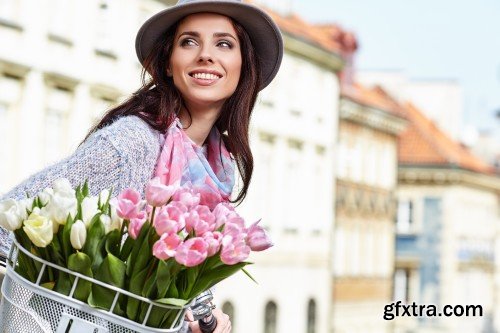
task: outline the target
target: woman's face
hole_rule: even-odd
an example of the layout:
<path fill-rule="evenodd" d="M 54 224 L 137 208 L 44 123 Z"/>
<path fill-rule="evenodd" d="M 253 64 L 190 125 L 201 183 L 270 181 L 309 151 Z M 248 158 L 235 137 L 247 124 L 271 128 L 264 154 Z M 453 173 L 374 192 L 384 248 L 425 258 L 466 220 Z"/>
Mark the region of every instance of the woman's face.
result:
<path fill-rule="evenodd" d="M 239 41 L 231 20 L 226 16 L 210 13 L 196 13 L 188 16 L 181 21 L 177 29 L 174 39 L 174 44 L 167 74 L 172 76 L 175 85 L 188 105 L 199 107 L 216 107 L 220 109 L 225 100 L 233 94 L 239 82 L 242 60 Z"/>

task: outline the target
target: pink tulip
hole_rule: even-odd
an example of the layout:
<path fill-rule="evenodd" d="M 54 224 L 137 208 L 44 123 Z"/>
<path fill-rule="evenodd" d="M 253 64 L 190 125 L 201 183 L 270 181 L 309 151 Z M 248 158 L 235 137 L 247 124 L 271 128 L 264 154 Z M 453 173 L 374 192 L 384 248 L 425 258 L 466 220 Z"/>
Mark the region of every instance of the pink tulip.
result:
<path fill-rule="evenodd" d="M 213 213 L 216 218 L 215 228 L 216 230 L 218 229 L 228 221 L 228 219 L 235 217 L 239 217 L 237 213 L 233 210 L 235 209 L 228 203 L 226 202 L 222 202 L 217 205 L 213 211 Z"/>
<path fill-rule="evenodd" d="M 173 196 L 173 200 L 178 201 L 185 205 L 188 209 L 191 209 L 199 204 L 200 200 L 200 195 L 199 193 L 195 193 L 191 187 L 189 182 L 185 184 L 185 186 L 179 189 L 175 192 Z"/>
<path fill-rule="evenodd" d="M 215 227 L 215 217 L 207 206 L 198 205 L 192 210 L 189 213 L 186 217 L 186 229 L 190 234 L 193 230 L 196 236 L 201 236 L 208 231 L 213 231 Z"/>
<path fill-rule="evenodd" d="M 203 238 L 199 237 L 194 237 L 186 241 L 179 246 L 176 251 L 175 258 L 178 263 L 183 265 L 187 267 L 193 267 L 198 265 L 202 263 L 207 257 L 208 244 Z"/>
<path fill-rule="evenodd" d="M 217 231 L 212 232 L 207 232 L 203 235 L 203 239 L 207 242 L 208 246 L 208 257 L 210 257 L 216 254 L 220 249 L 221 244 L 222 240 L 223 237 L 221 233 Z"/>
<path fill-rule="evenodd" d="M 117 213 L 120 218 L 126 219 L 130 220 L 136 217 L 139 212 L 142 204 L 140 194 L 136 191 L 132 189 L 126 189 L 120 193 L 118 197 L 113 201 L 114 206 L 116 206 Z"/>
<path fill-rule="evenodd" d="M 146 212 L 142 211 L 136 215 L 136 217 L 131 219 L 129 224 L 128 226 L 128 230 L 129 236 L 133 239 L 137 239 L 138 236 L 142 228 L 142 227 L 147 220 L 147 216 Z"/>
<path fill-rule="evenodd" d="M 263 228 L 261 226 L 257 226 L 260 220 L 250 226 L 247 231 L 247 236 L 246 240 L 252 251 L 262 251 L 267 249 L 273 246 L 273 244 Z"/>
<path fill-rule="evenodd" d="M 224 225 L 223 234 L 224 236 L 229 235 L 233 237 L 234 238 L 242 234 L 245 238 L 246 236 L 246 231 L 244 219 L 238 216 L 234 216 L 234 217 L 229 218 Z"/>
<path fill-rule="evenodd" d="M 179 246 L 182 242 L 182 240 L 177 234 L 174 233 L 170 234 L 163 234 L 157 242 L 153 246 L 153 255 L 159 259 L 164 260 L 170 258 L 175 257 L 176 251 Z"/>
<path fill-rule="evenodd" d="M 178 201 L 172 201 L 166 206 L 173 206 L 179 209 L 183 214 L 188 212 L 188 209 L 182 202 Z"/>
<path fill-rule="evenodd" d="M 223 199 L 221 195 L 219 194 L 218 189 L 213 189 L 207 184 L 208 185 L 195 187 L 194 189 L 195 193 L 199 193 L 200 197 L 200 201 L 199 204 L 207 206 L 212 210 L 220 203 L 224 200 Z"/>
<path fill-rule="evenodd" d="M 173 185 L 168 186 L 161 183 L 159 177 L 154 177 L 148 184 L 145 190 L 146 201 L 152 206 L 159 207 L 167 204 L 170 199 L 174 193 L 177 188 Z"/>
<path fill-rule="evenodd" d="M 180 209 L 173 205 L 168 205 L 161 208 L 157 215 L 155 216 L 153 224 L 158 235 L 168 234 L 172 233 L 176 233 L 184 228 L 185 224 L 183 212 Z"/>
<path fill-rule="evenodd" d="M 222 262 L 228 265 L 233 265 L 237 263 L 241 262 L 247 259 L 251 251 L 250 247 L 246 244 L 244 235 L 238 235 L 237 237 L 233 237 L 229 235 L 225 235 L 222 240 L 222 248 L 220 256 Z"/>

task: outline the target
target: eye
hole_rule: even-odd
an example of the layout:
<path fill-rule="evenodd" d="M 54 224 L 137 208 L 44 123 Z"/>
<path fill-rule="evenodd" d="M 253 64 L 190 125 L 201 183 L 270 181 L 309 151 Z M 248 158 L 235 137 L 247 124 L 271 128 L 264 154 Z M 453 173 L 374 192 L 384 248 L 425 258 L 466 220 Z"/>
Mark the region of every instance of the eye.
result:
<path fill-rule="evenodd" d="M 193 39 L 189 38 L 185 38 L 187 39 L 183 39 L 180 44 L 182 46 L 192 46 L 196 45 L 196 43 Z"/>
<path fill-rule="evenodd" d="M 231 42 L 224 40 L 217 42 L 217 46 L 221 46 L 225 48 L 232 49 L 233 46 Z"/>

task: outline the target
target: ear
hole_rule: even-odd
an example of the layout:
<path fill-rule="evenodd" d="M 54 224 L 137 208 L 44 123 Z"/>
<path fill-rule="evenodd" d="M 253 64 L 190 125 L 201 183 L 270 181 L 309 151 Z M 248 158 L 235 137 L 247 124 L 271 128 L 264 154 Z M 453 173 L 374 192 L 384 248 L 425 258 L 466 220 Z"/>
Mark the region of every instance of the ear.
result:
<path fill-rule="evenodd" d="M 172 72 L 170 68 L 170 67 L 166 69 L 166 73 L 168 77 L 172 77 L 173 75 L 172 76 Z"/>

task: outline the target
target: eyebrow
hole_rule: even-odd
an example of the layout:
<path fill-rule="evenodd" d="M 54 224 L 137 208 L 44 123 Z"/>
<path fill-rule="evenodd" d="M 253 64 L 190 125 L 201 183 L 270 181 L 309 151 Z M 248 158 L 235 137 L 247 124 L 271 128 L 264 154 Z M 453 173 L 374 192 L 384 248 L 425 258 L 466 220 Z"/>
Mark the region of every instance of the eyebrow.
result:
<path fill-rule="evenodd" d="M 224 32 L 217 32 L 213 34 L 213 36 L 218 38 L 223 37 L 229 37 L 237 41 L 237 40 L 232 34 Z M 200 33 L 199 33 L 195 31 L 186 31 L 182 33 L 181 33 L 178 38 L 183 37 L 181 36 L 186 35 L 196 37 L 200 37 Z"/>

